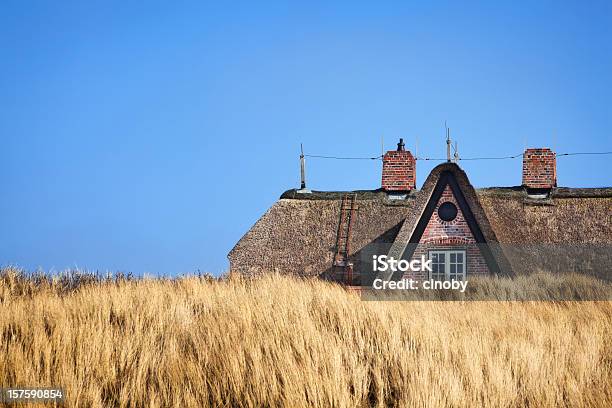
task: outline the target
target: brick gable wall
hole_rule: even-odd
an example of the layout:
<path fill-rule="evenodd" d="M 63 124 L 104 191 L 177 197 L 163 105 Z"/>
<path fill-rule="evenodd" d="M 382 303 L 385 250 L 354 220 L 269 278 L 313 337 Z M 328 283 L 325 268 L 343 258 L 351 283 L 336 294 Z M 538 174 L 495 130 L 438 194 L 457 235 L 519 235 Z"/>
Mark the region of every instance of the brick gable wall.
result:
<path fill-rule="evenodd" d="M 423 254 L 427 259 L 429 250 L 442 249 L 464 249 L 466 252 L 467 270 L 466 268 L 467 276 L 489 274 L 489 270 L 484 258 L 480 252 L 475 239 L 471 232 L 468 224 L 451 190 L 450 186 L 446 186 L 425 229 L 420 241 L 415 250 L 412 259 L 419 259 Z M 454 220 L 447 222 L 439 218 L 438 213 L 439 206 L 445 202 L 452 202 L 457 207 L 458 213 Z M 429 279 L 427 271 L 423 273 L 419 272 L 415 273 L 411 272 L 405 276 L 415 279 Z"/>

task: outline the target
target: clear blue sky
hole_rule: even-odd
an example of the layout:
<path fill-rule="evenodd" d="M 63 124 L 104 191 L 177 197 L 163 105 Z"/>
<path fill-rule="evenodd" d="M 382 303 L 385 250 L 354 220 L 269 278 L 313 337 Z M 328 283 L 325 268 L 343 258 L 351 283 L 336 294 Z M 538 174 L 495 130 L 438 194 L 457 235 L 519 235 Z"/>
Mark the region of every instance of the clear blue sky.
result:
<path fill-rule="evenodd" d="M 308 154 L 379 155 L 381 135 L 390 150 L 402 136 L 411 150 L 419 137 L 419 155 L 444 155 L 444 120 L 448 121 L 463 156 L 519 154 L 525 146 L 552 146 L 559 152 L 612 150 L 612 7 L 610 2 L 511 2 L 494 4 L 427 2 L 419 4 L 368 2 L 283 4 L 255 2 L 210 4 L 173 2 L 93 5 L 3 1 L 0 24 L 0 264 L 59 271 L 71 267 L 102 270 L 174 274 L 199 270 L 219 273 L 227 268 L 226 253 L 283 191 L 299 185 L 298 146 L 302 141 Z M 320 190 L 379 188 L 381 162 L 308 161 L 309 187 Z M 609 167 L 611 156 L 558 158 L 559 185 L 579 187 L 612 185 Z M 520 185 L 521 161 L 462 162 L 474 186 Z M 418 186 L 434 164 L 418 161 Z"/>

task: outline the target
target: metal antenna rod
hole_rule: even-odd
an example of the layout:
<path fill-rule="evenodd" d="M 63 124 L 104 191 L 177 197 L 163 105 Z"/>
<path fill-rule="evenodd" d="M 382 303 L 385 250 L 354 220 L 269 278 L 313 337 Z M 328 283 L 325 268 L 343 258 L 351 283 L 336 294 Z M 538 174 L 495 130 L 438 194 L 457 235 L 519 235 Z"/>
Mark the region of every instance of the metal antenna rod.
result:
<path fill-rule="evenodd" d="M 458 148 L 458 143 L 459 142 L 455 141 L 454 152 L 454 162 L 457 163 L 458 163 L 459 159 Z"/>
<path fill-rule="evenodd" d="M 301 178 L 301 188 L 302 190 L 306 188 L 305 166 L 305 158 L 303 150 L 303 146 L 304 145 L 300 144 L 301 151 L 300 158 Z"/>
<path fill-rule="evenodd" d="M 451 147 L 450 130 L 447 126 L 446 128 L 446 122 L 445 120 L 446 134 L 447 153 L 447 162 L 451 162 Z"/>

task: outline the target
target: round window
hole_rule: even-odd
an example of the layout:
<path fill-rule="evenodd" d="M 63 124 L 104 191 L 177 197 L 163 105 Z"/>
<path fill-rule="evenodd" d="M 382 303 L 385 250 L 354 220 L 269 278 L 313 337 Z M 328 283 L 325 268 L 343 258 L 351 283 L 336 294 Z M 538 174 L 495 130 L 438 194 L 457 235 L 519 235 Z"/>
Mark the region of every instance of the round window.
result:
<path fill-rule="evenodd" d="M 439 206 L 438 210 L 438 214 L 439 218 L 443 220 L 448 222 L 453 220 L 456 218 L 458 211 L 456 206 L 451 202 L 445 202 Z"/>

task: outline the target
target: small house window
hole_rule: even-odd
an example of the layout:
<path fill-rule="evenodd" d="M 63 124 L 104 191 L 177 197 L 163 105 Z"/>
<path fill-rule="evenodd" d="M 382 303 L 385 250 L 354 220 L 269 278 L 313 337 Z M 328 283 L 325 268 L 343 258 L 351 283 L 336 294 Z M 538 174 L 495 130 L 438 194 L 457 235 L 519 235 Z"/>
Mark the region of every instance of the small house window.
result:
<path fill-rule="evenodd" d="M 465 250 L 437 250 L 433 251 L 429 251 L 429 257 L 432 261 L 432 270 L 430 274 L 430 278 L 436 280 L 454 280 L 461 281 L 465 279 L 466 271 L 466 257 Z"/>
<path fill-rule="evenodd" d="M 451 202 L 445 202 L 439 206 L 438 211 L 438 215 L 441 220 L 448 222 L 453 221 L 456 217 L 458 213 L 457 207 Z"/>

